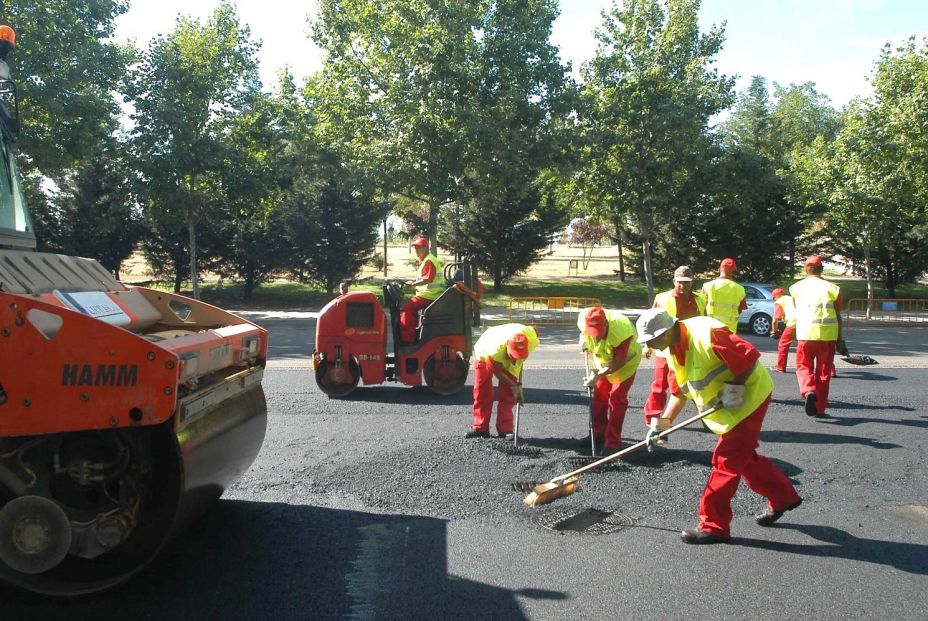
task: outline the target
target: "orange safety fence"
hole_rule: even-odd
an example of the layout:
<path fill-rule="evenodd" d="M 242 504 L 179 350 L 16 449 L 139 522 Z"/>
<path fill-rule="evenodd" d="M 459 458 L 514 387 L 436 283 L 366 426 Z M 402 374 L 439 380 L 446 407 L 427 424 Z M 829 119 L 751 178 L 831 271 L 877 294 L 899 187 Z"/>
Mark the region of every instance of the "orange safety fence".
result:
<path fill-rule="evenodd" d="M 519 297 L 510 299 L 509 304 L 509 321 L 537 325 L 562 326 L 576 325 L 580 310 L 589 307 L 603 305 L 599 299 L 587 297 Z"/>

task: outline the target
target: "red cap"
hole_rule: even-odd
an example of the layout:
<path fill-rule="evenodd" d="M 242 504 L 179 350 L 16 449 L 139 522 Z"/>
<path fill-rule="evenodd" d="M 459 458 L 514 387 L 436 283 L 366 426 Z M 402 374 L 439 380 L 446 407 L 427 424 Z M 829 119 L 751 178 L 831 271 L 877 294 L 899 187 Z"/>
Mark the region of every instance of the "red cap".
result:
<path fill-rule="evenodd" d="M 822 261 L 820 257 L 816 255 L 812 255 L 807 258 L 805 265 L 807 267 L 815 267 L 822 266 Z"/>
<path fill-rule="evenodd" d="M 606 331 L 607 320 L 603 308 L 598 306 L 588 308 L 584 316 L 584 330 L 586 334 L 595 339 L 601 339 Z"/>
<path fill-rule="evenodd" d="M 424 236 L 419 235 L 416 239 L 412 241 L 409 245 L 413 247 L 429 247 L 429 240 Z"/>
<path fill-rule="evenodd" d="M 507 342 L 507 352 L 510 358 L 517 360 L 527 358 L 529 353 L 528 348 L 528 339 L 524 333 L 517 333 L 510 337 Z"/>
<path fill-rule="evenodd" d="M 726 258 L 721 261 L 720 265 L 720 269 L 731 270 L 733 271 L 737 269 L 735 260 L 732 258 Z"/>
<path fill-rule="evenodd" d="M 772 298 L 775 300 L 782 296 L 785 292 L 782 288 L 774 288 L 772 292 Z"/>

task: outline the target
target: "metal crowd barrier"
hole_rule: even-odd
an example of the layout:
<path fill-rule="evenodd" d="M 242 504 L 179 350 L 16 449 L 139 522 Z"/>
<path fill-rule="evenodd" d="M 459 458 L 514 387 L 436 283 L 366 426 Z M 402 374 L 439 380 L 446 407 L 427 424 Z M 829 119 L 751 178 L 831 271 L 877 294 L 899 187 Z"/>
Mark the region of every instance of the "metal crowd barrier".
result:
<path fill-rule="evenodd" d="M 603 305 L 599 299 L 586 297 L 523 297 L 509 299 L 509 321 L 537 325 L 559 326 L 564 325 L 576 325 L 580 309 Z"/>
<path fill-rule="evenodd" d="M 875 298 L 873 301 L 870 316 L 867 316 L 867 298 L 855 298 L 848 301 L 846 307 L 843 311 L 843 317 L 849 326 L 883 322 L 913 324 L 928 323 L 928 299 Z"/>

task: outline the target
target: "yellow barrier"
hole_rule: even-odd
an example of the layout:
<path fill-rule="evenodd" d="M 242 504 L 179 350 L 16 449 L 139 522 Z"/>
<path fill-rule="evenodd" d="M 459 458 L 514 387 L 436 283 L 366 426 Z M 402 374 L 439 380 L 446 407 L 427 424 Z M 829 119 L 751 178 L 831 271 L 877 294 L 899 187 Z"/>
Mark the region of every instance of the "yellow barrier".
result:
<path fill-rule="evenodd" d="M 509 302 L 509 321 L 537 325 L 547 325 L 551 326 L 566 325 L 576 325 L 580 309 L 603 304 L 598 298 L 578 297 L 525 297 L 523 298 L 512 298 Z"/>
<path fill-rule="evenodd" d="M 874 298 L 869 317 L 867 311 L 867 298 L 855 298 L 848 301 L 846 307 L 842 313 L 849 326 L 853 324 L 861 325 L 870 322 L 912 323 L 928 323 L 928 299 Z"/>

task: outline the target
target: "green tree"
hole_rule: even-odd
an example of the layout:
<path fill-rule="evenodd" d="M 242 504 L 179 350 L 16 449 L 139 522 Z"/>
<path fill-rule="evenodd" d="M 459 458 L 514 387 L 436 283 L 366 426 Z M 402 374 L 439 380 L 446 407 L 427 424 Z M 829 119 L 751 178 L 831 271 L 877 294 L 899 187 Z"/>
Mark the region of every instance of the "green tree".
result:
<path fill-rule="evenodd" d="M 478 75 L 473 71 L 481 15 L 488 1 L 463 2 L 456 0 L 320 0 L 318 17 L 312 25 L 313 39 L 325 52 L 324 64 L 314 89 L 314 109 L 320 118 L 320 132 L 342 160 L 365 170 L 364 176 L 377 179 L 384 195 L 397 193 L 429 206 L 428 230 L 434 251 L 439 208 L 457 198 L 457 184 L 464 174 L 463 159 L 467 129 L 472 126 L 470 93 L 474 92 Z"/>
<path fill-rule="evenodd" d="M 111 136 L 103 145 L 80 161 L 75 169 L 63 179 L 60 192 L 52 197 L 51 204 L 57 219 L 57 237 L 55 251 L 70 255 L 83 256 L 95 258 L 118 278 L 121 265 L 134 251 L 144 231 L 142 216 L 130 192 L 132 173 L 125 146 Z"/>
<path fill-rule="evenodd" d="M 128 2 L 124 0 L 7 0 L 0 3 L 0 17 L 13 27 L 18 36 L 11 64 L 15 75 L 25 77 L 18 80 L 22 125 L 19 147 L 25 171 L 39 171 L 46 176 L 55 177 L 92 152 L 111 132 L 118 109 L 113 93 L 118 91 L 120 82 L 133 55 L 131 47 L 118 45 L 111 40 L 115 28 L 114 19 L 128 10 Z"/>
<path fill-rule="evenodd" d="M 722 27 L 713 27 L 706 35 L 700 33 L 698 22 L 699 0 L 630 0 L 603 12 L 603 23 L 596 31 L 598 46 L 594 58 L 584 69 L 584 104 L 581 117 L 584 133 L 583 185 L 587 194 L 600 205 L 605 220 L 621 223 L 625 216 L 630 216 L 643 240 L 642 250 L 648 298 L 653 298 L 652 247 L 660 238 L 671 244 L 687 243 L 686 232 L 672 228 L 673 223 L 683 220 L 707 186 L 706 164 L 712 141 L 708 128 L 708 119 L 730 104 L 733 81 L 710 67 L 724 40 Z"/>
<path fill-rule="evenodd" d="M 180 16 L 171 35 L 155 37 L 132 73 L 128 88 L 135 110 L 131 117 L 134 122 L 133 141 L 142 178 L 140 192 L 147 208 L 164 210 L 149 219 L 163 235 L 178 233 L 178 219 L 186 226 L 186 252 L 194 297 L 199 297 L 197 266 L 198 225 L 214 218 L 222 191 L 220 175 L 225 157 L 227 128 L 232 121 L 260 89 L 255 56 L 258 45 L 251 40 L 248 27 L 241 25 L 232 4 L 222 2 L 205 24 Z M 180 258 L 180 251 L 164 254 L 172 260 Z"/>

